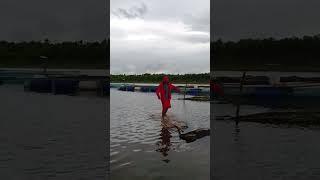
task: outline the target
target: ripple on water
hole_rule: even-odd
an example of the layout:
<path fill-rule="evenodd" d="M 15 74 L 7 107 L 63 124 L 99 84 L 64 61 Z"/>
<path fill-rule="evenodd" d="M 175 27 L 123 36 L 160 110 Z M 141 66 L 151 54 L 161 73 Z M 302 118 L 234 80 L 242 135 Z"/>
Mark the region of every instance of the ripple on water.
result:
<path fill-rule="evenodd" d="M 116 155 L 120 153 L 119 151 L 114 151 L 110 153 L 110 155 L 111 157 Z"/>

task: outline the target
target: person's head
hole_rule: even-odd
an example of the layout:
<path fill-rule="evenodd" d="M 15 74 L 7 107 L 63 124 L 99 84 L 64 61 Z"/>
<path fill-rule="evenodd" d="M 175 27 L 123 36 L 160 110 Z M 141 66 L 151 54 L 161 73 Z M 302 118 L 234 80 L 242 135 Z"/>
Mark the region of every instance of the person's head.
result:
<path fill-rule="evenodd" d="M 164 76 L 163 79 L 164 84 L 165 83 L 169 83 L 169 77 L 168 76 Z"/>

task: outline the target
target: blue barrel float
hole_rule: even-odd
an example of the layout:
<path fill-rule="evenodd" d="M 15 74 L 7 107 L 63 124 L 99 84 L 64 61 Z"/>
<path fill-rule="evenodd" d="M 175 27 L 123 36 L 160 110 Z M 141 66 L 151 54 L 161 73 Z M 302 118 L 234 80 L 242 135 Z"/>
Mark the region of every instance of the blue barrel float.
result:
<path fill-rule="evenodd" d="M 59 79 L 57 79 L 53 81 L 53 93 L 56 94 L 72 95 L 76 95 L 79 90 L 79 80 L 60 79 Z"/>
<path fill-rule="evenodd" d="M 254 101 L 256 104 L 260 104 L 265 105 L 271 107 L 275 107 L 280 106 L 284 104 L 290 99 L 290 95 L 292 94 L 292 88 L 288 87 L 256 87 L 254 93 L 253 92 Z"/>
<path fill-rule="evenodd" d="M 97 82 L 97 95 L 100 96 L 109 96 L 110 94 L 110 85 L 109 81 L 105 80 L 101 80 Z"/>
<path fill-rule="evenodd" d="M 156 92 L 156 88 L 158 87 L 155 86 L 142 86 L 140 89 L 141 92 Z"/>
<path fill-rule="evenodd" d="M 25 84 L 25 89 L 27 89 L 33 92 L 44 93 L 51 93 L 52 91 L 52 80 L 48 79 L 32 79 L 30 82 Z"/>
<path fill-rule="evenodd" d="M 110 93 L 110 84 L 109 83 L 105 83 L 103 86 L 103 89 L 104 95 L 109 95 Z"/>
<path fill-rule="evenodd" d="M 266 97 L 268 98 L 273 97 L 286 96 L 290 95 L 293 91 L 292 92 L 292 88 L 288 87 L 256 87 L 255 90 L 254 95 L 257 97 Z"/>

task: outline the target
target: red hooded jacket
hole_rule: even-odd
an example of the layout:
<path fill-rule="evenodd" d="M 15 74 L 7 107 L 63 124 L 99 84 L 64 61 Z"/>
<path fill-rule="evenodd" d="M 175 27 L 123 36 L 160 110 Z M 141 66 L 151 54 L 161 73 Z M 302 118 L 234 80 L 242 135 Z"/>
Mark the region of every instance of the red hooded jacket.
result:
<path fill-rule="evenodd" d="M 224 94 L 223 88 L 218 84 L 211 81 L 210 85 L 211 89 L 212 92 L 220 95 L 223 96 Z"/>
<path fill-rule="evenodd" d="M 171 107 L 170 103 L 171 97 L 171 91 L 174 90 L 180 92 L 179 88 L 178 88 L 170 83 L 168 78 L 169 77 L 165 76 L 164 75 L 163 80 L 159 85 L 156 90 L 156 93 L 159 99 L 161 99 L 161 100 L 163 107 L 167 108 Z M 168 85 L 168 98 L 166 98 L 164 86 L 164 83 L 167 83 Z"/>

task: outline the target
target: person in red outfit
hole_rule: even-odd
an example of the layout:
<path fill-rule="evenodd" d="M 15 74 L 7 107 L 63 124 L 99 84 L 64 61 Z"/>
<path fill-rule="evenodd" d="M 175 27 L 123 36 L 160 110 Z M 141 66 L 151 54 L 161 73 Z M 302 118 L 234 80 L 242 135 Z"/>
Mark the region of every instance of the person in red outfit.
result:
<path fill-rule="evenodd" d="M 212 92 L 217 94 L 221 96 L 225 95 L 224 94 L 223 89 L 219 84 L 212 82 L 210 83 L 211 89 Z"/>
<path fill-rule="evenodd" d="M 164 76 L 162 81 L 159 85 L 156 90 L 156 94 L 161 101 L 162 105 L 162 116 L 165 116 L 168 109 L 171 108 L 171 102 L 170 104 L 171 96 L 171 91 L 174 90 L 178 92 L 180 92 L 180 89 L 170 83 L 169 80 L 168 76 Z"/>

